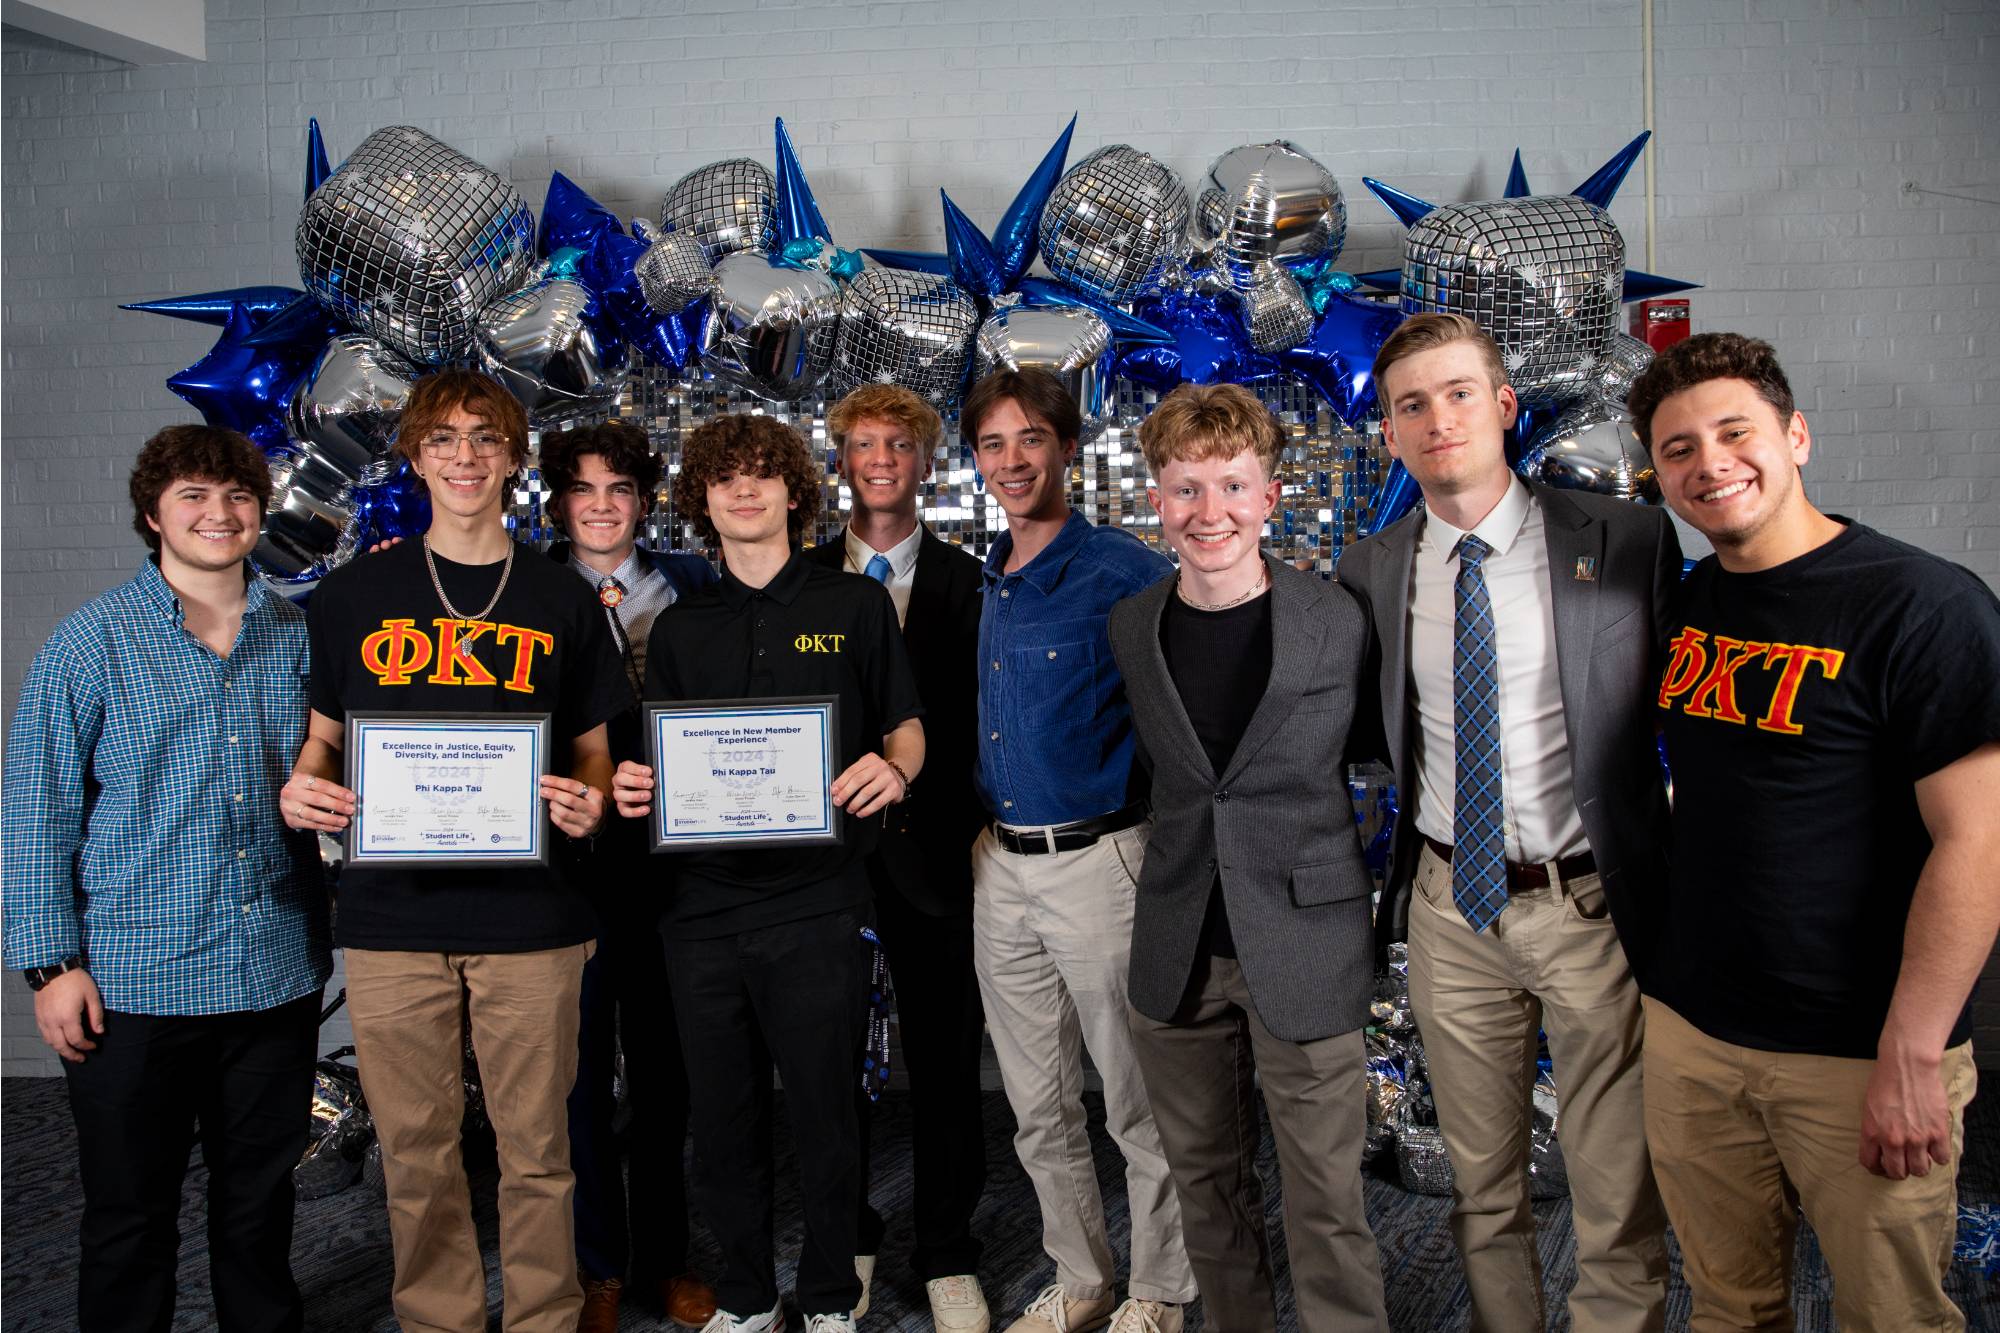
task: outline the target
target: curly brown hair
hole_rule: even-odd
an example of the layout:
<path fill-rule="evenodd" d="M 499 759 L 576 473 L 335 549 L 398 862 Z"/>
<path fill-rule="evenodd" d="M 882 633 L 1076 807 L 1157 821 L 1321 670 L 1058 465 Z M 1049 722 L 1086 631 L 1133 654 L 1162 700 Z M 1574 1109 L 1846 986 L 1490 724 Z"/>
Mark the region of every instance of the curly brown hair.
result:
<path fill-rule="evenodd" d="M 519 471 L 528 456 L 528 421 L 520 403 L 501 383 L 478 371 L 455 368 L 436 372 L 417 381 L 402 412 L 396 435 L 396 449 L 414 465 L 420 461 L 422 440 L 457 408 L 482 419 L 488 427 L 506 437 L 511 471 Z"/>
<path fill-rule="evenodd" d="M 642 516 L 652 509 L 664 466 L 644 432 L 629 422 L 616 420 L 544 434 L 540 444 L 540 470 L 549 495 L 548 513 L 558 526 L 562 526 L 562 500 L 576 481 L 583 457 L 597 454 L 609 472 L 632 479 L 640 495 Z"/>
<path fill-rule="evenodd" d="M 261 449 L 245 436 L 231 429 L 195 424 L 166 427 L 147 440 L 137 457 L 129 479 L 129 493 L 134 512 L 132 526 L 155 555 L 161 550 L 161 539 L 148 520 L 157 518 L 160 498 L 177 479 L 193 478 L 242 487 L 256 495 L 261 509 L 268 509 L 273 489 L 268 463 Z"/>
<path fill-rule="evenodd" d="M 673 484 L 673 502 L 706 546 L 718 544 L 721 539 L 708 512 L 706 488 L 717 479 L 740 472 L 783 479 L 794 508 L 787 512 L 788 537 L 795 548 L 816 519 L 822 499 L 823 470 L 815 461 L 805 438 L 794 428 L 762 414 L 728 414 L 714 418 L 690 433 L 684 442 L 680 467 Z"/>
<path fill-rule="evenodd" d="M 1626 402 L 1642 446 L 1650 450 L 1652 420 L 1659 405 L 1668 397 L 1713 379 L 1731 378 L 1746 381 L 1776 412 L 1781 425 L 1789 426 L 1796 408 L 1793 391 L 1770 343 L 1740 334 L 1719 332 L 1696 335 L 1660 352 L 1633 383 Z"/>

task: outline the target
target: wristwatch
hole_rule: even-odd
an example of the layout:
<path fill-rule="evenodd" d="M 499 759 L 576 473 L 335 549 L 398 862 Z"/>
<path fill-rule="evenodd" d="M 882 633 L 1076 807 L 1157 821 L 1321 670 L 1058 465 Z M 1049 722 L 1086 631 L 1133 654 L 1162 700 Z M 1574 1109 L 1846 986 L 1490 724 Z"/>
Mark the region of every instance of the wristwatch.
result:
<path fill-rule="evenodd" d="M 82 956 L 72 955 L 55 964 L 42 967 L 25 969 L 23 975 L 27 984 L 32 991 L 38 992 L 55 979 L 69 972 L 82 969 L 85 965 Z"/>

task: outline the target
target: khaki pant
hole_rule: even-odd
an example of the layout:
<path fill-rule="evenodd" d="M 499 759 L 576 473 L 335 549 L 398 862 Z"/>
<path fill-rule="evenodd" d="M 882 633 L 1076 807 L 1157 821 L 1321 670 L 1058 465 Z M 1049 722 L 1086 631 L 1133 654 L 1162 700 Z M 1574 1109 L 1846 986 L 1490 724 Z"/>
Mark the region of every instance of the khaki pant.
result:
<path fill-rule="evenodd" d="M 1275 1327 L 1274 1283 L 1257 1155 L 1261 1138 L 1253 1081 L 1261 1084 L 1279 1159 L 1285 1232 L 1299 1328 L 1305 1333 L 1389 1329 L 1379 1252 L 1366 1216 L 1360 1161 L 1366 1132 L 1366 1076 L 1362 1034 L 1357 1030 L 1300 1043 L 1275 1038 L 1259 1019 L 1237 960 L 1212 958 L 1195 999 L 1169 1024 L 1131 1011 L 1138 1056 L 1180 1200 L 1187 1247 L 1202 1297 L 1204 1328 L 1212 1333 L 1258 1333 Z"/>
<path fill-rule="evenodd" d="M 383 1150 L 395 1265 L 392 1305 L 403 1328 L 412 1333 L 482 1333 L 487 1326 L 486 1283 L 461 1155 L 463 1105 L 461 1010 L 468 1016 L 501 1169 L 499 1200 L 504 1327 L 510 1333 L 564 1333 L 574 1329 L 582 1303 L 576 1268 L 566 1103 L 576 1072 L 580 979 L 592 945 L 516 954 L 474 954 L 346 950 L 348 1001 L 363 1089 Z"/>
<path fill-rule="evenodd" d="M 1103 1081 L 1107 1128 L 1123 1155 L 1132 1234 L 1129 1292 L 1133 1297 L 1177 1303 L 1193 1300 L 1196 1288 L 1182 1242 L 1180 1209 L 1137 1065 L 1128 1018 L 1127 982 L 1136 882 L 1151 824 L 1143 823 L 1075 851 L 1038 855 L 1015 854 L 1001 849 L 988 828 L 973 846 L 975 964 L 986 1015 L 1009 1101 L 1017 1120 L 1016 1151 L 1038 1194 L 1046 1250 L 1056 1264 L 1058 1279 L 1073 1299 L 1099 1298 L 1114 1291 L 1114 1266 L 1086 1127 L 1081 1056 L 1085 1046 Z"/>
<path fill-rule="evenodd" d="M 1966 1319 L 1945 1295 L 1942 1281 L 1951 1264 L 1956 1222 L 1956 1173 L 1963 1149 L 1963 1112 L 1977 1085 L 1970 1043 L 1946 1051 L 1941 1070 L 1952 1115 L 1952 1161 L 1900 1182 L 1873 1175 L 1859 1164 L 1862 1102 L 1874 1061 L 1747 1049 L 1707 1036 L 1659 1001 L 1646 1000 L 1646 1133 L 1693 1297 L 1691 1330 L 1789 1330 L 1794 1327 L 1791 1296 L 1794 1237 L 1801 1212 L 1810 1220 L 1832 1274 L 1835 1321 L 1845 1329 L 1964 1329 Z"/>
<path fill-rule="evenodd" d="M 1475 934 L 1451 898 L 1451 866 L 1426 847 L 1417 866 L 1410 910 L 1409 967 L 1412 1004 L 1429 1061 L 1440 1126 L 1454 1172 L 1452 1231 L 1464 1261 L 1476 1330 L 1544 1330 L 1546 1323 L 1528 1173 L 1538 1026 L 1548 1033 L 1559 1102 L 1558 1132 L 1571 1190 L 1579 1278 L 1567 1302 L 1578 1333 L 1657 1330 L 1663 1327 L 1666 1272 L 1665 1221 L 1643 1138 L 1640 1043 L 1643 1022 L 1639 998 L 1595 875 L 1514 895 L 1488 930 Z"/>

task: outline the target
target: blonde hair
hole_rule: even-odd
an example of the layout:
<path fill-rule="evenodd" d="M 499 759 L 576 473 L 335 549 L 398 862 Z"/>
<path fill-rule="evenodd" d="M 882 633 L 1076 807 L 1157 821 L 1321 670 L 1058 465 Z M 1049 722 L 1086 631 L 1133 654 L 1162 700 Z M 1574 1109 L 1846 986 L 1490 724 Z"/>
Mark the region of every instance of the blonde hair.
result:
<path fill-rule="evenodd" d="M 938 412 L 918 394 L 897 384 L 870 384 L 857 388 L 843 397 L 829 409 L 827 416 L 828 429 L 837 453 L 844 451 L 850 432 L 863 421 L 876 420 L 900 428 L 907 433 L 920 452 L 927 456 L 934 452 L 942 437 L 943 425 Z"/>
<path fill-rule="evenodd" d="M 1204 386 L 1184 383 L 1168 394 L 1139 426 L 1141 448 L 1151 475 L 1156 477 L 1168 463 L 1232 458 L 1248 449 L 1256 454 L 1267 479 L 1275 476 L 1282 439 L 1280 426 L 1269 410 L 1248 388 L 1228 383 Z"/>

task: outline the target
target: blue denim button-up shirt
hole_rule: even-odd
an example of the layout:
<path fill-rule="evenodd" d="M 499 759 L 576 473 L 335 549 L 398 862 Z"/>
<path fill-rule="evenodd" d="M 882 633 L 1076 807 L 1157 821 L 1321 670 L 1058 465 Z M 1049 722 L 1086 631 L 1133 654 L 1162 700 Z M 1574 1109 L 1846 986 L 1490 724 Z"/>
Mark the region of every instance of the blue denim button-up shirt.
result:
<path fill-rule="evenodd" d="M 5 746 L 5 966 L 41 967 L 81 954 L 109 1010 L 155 1015 L 192 1015 L 268 1009 L 319 990 L 330 974 L 328 914 L 315 837 L 284 828 L 276 799 L 305 737 L 308 653 L 303 612 L 258 581 L 251 582 L 239 636 L 225 659 L 184 630 L 183 607 L 151 560 L 133 580 L 96 598 L 62 621 L 30 666 Z"/>
<path fill-rule="evenodd" d="M 1018 572 L 1003 573 L 1013 545 L 1010 533 L 999 538 L 986 557 L 980 630 L 978 791 L 989 813 L 1005 824 L 1031 826 L 1061 824 L 1109 813 L 1125 805 L 1134 744 L 1129 704 L 1108 643 L 1108 618 L 1112 605 L 1173 572 L 1171 563 L 1124 531 L 1094 526 L 1074 511 L 1054 541 Z"/>

